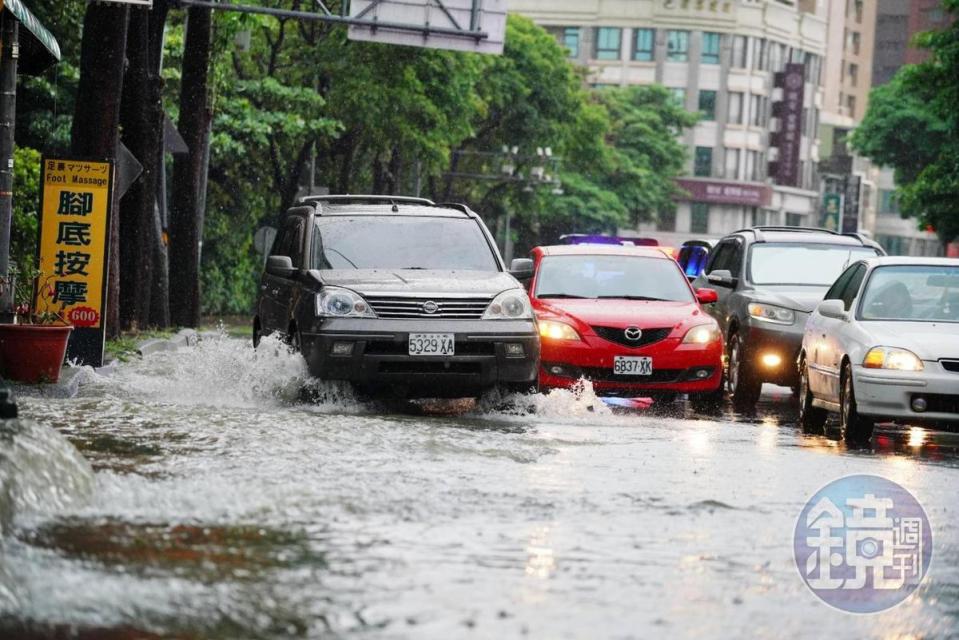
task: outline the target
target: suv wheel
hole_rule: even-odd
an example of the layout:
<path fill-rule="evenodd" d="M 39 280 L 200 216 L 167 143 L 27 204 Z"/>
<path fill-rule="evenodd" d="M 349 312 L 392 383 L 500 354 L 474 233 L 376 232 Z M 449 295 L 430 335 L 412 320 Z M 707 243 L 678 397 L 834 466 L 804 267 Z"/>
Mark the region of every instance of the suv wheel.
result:
<path fill-rule="evenodd" d="M 873 421 L 859 414 L 856 402 L 852 369 L 847 362 L 842 369 L 840 403 L 841 407 L 840 416 L 840 432 L 843 439 L 851 443 L 863 443 L 868 441 L 871 436 L 873 428 Z"/>
<path fill-rule="evenodd" d="M 744 344 L 738 333 L 734 333 L 729 340 L 728 355 L 727 389 L 735 409 L 740 410 L 753 410 L 759 398 L 763 382 L 757 378 L 749 363 Z"/>
<path fill-rule="evenodd" d="M 823 409 L 812 405 L 813 396 L 809 388 L 808 369 L 804 358 L 802 358 L 799 364 L 800 380 L 797 394 L 799 403 L 798 416 L 799 422 L 804 432 L 811 433 L 820 433 L 827 419 L 827 412 Z"/>

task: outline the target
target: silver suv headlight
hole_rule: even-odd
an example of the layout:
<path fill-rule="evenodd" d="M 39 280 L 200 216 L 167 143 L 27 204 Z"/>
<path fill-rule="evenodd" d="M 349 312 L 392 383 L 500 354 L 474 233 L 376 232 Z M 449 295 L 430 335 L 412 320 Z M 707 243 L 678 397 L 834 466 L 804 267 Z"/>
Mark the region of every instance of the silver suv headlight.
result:
<path fill-rule="evenodd" d="M 366 301 L 358 294 L 348 289 L 330 286 L 324 287 L 316 297 L 316 315 L 326 317 L 358 317 L 375 318 L 376 316 Z"/>
<path fill-rule="evenodd" d="M 496 296 L 487 308 L 482 317 L 483 320 L 498 319 L 532 319 L 533 317 L 531 305 L 528 297 L 524 289 L 512 289 L 503 292 Z"/>
<path fill-rule="evenodd" d="M 777 324 L 790 325 L 794 324 L 797 316 L 793 310 L 773 305 L 757 303 L 750 303 L 748 306 L 749 315 L 753 318 L 763 321 Z"/>

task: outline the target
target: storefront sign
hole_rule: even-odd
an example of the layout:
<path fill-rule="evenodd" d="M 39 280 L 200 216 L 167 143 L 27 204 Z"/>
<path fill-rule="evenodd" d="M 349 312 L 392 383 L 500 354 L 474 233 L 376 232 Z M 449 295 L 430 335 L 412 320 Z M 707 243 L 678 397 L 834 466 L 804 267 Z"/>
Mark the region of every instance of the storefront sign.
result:
<path fill-rule="evenodd" d="M 40 272 L 34 308 L 39 312 L 56 312 L 75 327 L 68 344 L 67 357 L 92 366 L 101 366 L 105 334 L 104 319 L 109 246 L 108 239 L 114 171 L 112 162 L 44 158 L 42 166 L 41 184 L 39 262 Z"/>
<path fill-rule="evenodd" d="M 787 186 L 800 186 L 800 155 L 802 128 L 802 118 L 804 95 L 804 64 L 786 64 L 784 72 L 776 74 L 776 86 L 782 88 L 782 101 L 775 104 L 773 114 L 779 121 L 779 131 L 772 135 L 772 146 L 778 147 L 778 162 L 771 163 L 770 174 L 775 180 L 777 184 Z"/>
<path fill-rule="evenodd" d="M 752 206 L 767 206 L 771 203 L 772 191 L 770 186 L 759 184 L 748 184 L 703 180 L 684 178 L 680 178 L 675 181 L 683 189 L 690 194 L 679 199 L 714 204 L 728 204 Z"/>
<path fill-rule="evenodd" d="M 858 176 L 845 176 L 845 194 L 841 229 L 842 233 L 857 233 L 859 230 L 860 198 L 862 178 Z"/>
<path fill-rule="evenodd" d="M 823 195 L 823 207 L 820 225 L 824 228 L 833 231 L 838 231 L 840 224 L 840 218 L 842 211 L 842 195 L 835 193 L 827 193 Z"/>

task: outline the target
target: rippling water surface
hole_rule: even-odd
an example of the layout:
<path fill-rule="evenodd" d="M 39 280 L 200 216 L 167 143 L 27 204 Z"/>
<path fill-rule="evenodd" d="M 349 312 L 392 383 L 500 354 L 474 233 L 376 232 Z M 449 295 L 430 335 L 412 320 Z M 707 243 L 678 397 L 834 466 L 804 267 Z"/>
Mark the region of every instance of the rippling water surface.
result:
<path fill-rule="evenodd" d="M 146 637 L 534 637 L 538 638 L 759 637 L 959 637 L 959 469 L 953 436 L 916 431 L 880 433 L 869 450 L 851 451 L 832 439 L 800 434 L 785 398 L 767 397 L 755 418 L 696 416 L 677 404 L 670 412 L 612 410 L 589 391 L 395 407 L 360 402 L 344 388 L 307 381 L 301 361 L 272 341 L 255 353 L 240 340 L 224 338 L 122 365 L 113 376 L 93 379 L 75 400 L 20 399 L 22 420 L 0 429 L 0 636 L 120 638 Z M 875 473 L 905 485 L 923 502 L 934 529 L 933 567 L 919 592 L 895 610 L 874 616 L 850 616 L 823 606 L 803 585 L 791 557 L 793 525 L 806 499 L 826 482 L 850 473 Z"/>

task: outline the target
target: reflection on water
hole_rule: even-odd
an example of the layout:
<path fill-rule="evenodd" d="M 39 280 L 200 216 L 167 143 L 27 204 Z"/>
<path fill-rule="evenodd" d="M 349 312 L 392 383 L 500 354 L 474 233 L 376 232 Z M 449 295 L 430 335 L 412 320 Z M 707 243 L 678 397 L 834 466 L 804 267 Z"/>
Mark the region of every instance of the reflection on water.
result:
<path fill-rule="evenodd" d="M 833 436 L 802 435 L 788 393 L 768 393 L 753 416 L 699 416 L 679 401 L 667 407 L 607 406 L 589 388 L 529 396 L 487 396 L 478 402 L 381 405 L 362 402 L 343 387 L 306 380 L 302 362 L 271 341 L 255 353 L 239 341 L 224 339 L 121 366 L 114 377 L 97 380 L 75 401 L 26 399 L 20 407 L 32 426 L 15 450 L 0 440 L 0 459 L 29 464 L 37 484 L 22 485 L 0 541 L 0 637 L 390 637 L 766 637 L 946 637 L 959 628 L 959 532 L 952 525 L 956 508 L 956 453 L 939 432 L 879 427 L 870 449 L 850 450 Z M 845 616 L 826 608 L 804 588 L 793 564 L 789 537 L 803 502 L 827 481 L 856 472 L 878 473 L 902 483 L 921 500 L 936 528 L 936 561 L 923 590 L 898 610 L 870 618 Z M 76 495 L 48 491 L 54 478 L 75 478 Z"/>

